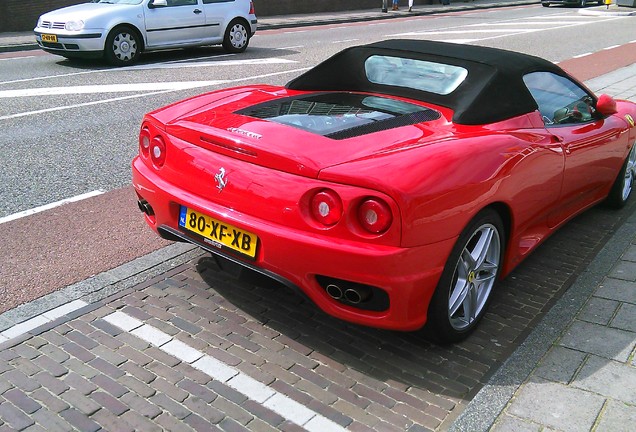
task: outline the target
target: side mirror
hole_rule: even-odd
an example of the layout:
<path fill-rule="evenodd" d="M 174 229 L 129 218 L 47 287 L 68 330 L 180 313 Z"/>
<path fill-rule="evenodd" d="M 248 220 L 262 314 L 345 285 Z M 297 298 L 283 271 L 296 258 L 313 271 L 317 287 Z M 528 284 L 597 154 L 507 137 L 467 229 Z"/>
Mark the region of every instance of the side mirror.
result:
<path fill-rule="evenodd" d="M 155 8 L 166 7 L 168 6 L 167 1 L 168 0 L 150 0 L 148 4 L 148 7 L 151 9 Z"/>
<path fill-rule="evenodd" d="M 611 115 L 617 113 L 616 101 L 610 96 L 606 94 L 602 94 L 598 99 L 596 105 L 596 111 L 605 116 Z"/>

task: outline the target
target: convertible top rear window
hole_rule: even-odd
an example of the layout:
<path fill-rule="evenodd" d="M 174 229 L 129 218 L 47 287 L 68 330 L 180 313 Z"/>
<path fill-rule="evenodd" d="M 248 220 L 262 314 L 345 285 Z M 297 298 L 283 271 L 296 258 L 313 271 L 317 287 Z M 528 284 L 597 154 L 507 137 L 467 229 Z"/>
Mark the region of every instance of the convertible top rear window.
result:
<path fill-rule="evenodd" d="M 408 88 L 412 88 L 441 95 L 446 95 L 454 91 L 466 78 L 468 71 L 464 67 L 408 58 L 380 55 L 372 55 L 366 60 L 364 65 L 367 78 L 370 82 L 377 84 L 398 86 Z"/>
<path fill-rule="evenodd" d="M 237 114 L 263 119 L 291 126 L 334 139 L 344 139 L 401 126 L 433 120 L 440 117 L 440 112 L 417 105 L 385 97 L 339 92 L 337 93 L 324 93 L 276 100 L 238 111 Z"/>

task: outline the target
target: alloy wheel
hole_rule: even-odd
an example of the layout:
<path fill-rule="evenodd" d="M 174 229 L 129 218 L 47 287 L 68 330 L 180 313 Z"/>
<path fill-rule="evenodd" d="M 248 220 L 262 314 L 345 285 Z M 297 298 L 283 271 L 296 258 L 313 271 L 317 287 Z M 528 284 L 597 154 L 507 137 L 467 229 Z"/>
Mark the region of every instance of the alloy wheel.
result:
<path fill-rule="evenodd" d="M 491 291 L 495 283 L 501 260 L 501 242 L 497 228 L 490 224 L 484 224 L 475 231 L 466 244 L 460 256 L 455 269 L 449 294 L 448 309 L 449 324 L 457 331 L 461 331 L 469 327 L 477 318 L 487 302 Z"/>
<path fill-rule="evenodd" d="M 625 176 L 623 185 L 622 196 L 623 200 L 626 201 L 630 195 L 632 191 L 634 185 L 634 181 L 636 176 L 636 144 L 633 145 L 628 157 L 627 164 L 625 171 Z"/>

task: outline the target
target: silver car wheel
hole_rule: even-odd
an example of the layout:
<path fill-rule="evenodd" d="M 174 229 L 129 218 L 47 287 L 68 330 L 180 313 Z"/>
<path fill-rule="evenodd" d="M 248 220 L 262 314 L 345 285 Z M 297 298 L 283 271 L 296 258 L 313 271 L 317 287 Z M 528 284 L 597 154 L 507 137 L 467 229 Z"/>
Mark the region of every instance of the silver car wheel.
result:
<path fill-rule="evenodd" d="M 122 62 L 126 62 L 130 61 L 134 58 L 137 53 L 137 48 L 138 50 L 136 39 L 129 33 L 123 33 L 123 32 L 116 35 L 113 40 L 112 51 L 115 57 Z"/>
<path fill-rule="evenodd" d="M 629 154 L 625 171 L 625 176 L 623 184 L 622 197 L 623 201 L 627 200 L 631 193 L 634 185 L 634 181 L 636 176 L 636 143 L 632 148 Z"/>
<path fill-rule="evenodd" d="M 230 42 L 233 48 L 237 50 L 241 50 L 247 43 L 248 39 L 247 31 L 245 27 L 240 23 L 236 23 L 231 27 L 229 35 Z"/>
<path fill-rule="evenodd" d="M 467 328 L 475 321 L 486 304 L 495 283 L 501 261 L 501 243 L 498 230 L 491 224 L 484 224 L 476 229 L 464 247 L 455 268 L 449 293 L 448 308 L 448 315 L 450 324 L 456 331 L 461 331 Z"/>

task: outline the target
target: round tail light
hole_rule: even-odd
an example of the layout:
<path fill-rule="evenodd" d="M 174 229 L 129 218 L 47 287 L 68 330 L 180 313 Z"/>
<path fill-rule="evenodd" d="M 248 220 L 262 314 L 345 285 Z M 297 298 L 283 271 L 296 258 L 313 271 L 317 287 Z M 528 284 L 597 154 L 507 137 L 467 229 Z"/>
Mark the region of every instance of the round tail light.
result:
<path fill-rule="evenodd" d="M 140 153 L 145 157 L 149 157 L 150 151 L 150 145 L 151 141 L 150 134 L 148 128 L 143 128 L 140 132 L 139 139 Z"/>
<path fill-rule="evenodd" d="M 392 214 L 390 208 L 387 203 L 380 199 L 376 198 L 366 198 L 360 205 L 358 211 L 358 219 L 361 226 L 370 233 L 377 234 L 384 232 L 388 229 L 392 222 Z"/>
<path fill-rule="evenodd" d="M 164 165 L 166 157 L 166 148 L 165 144 L 160 136 L 156 136 L 151 140 L 150 145 L 150 156 L 153 163 L 155 167 L 160 168 Z"/>
<path fill-rule="evenodd" d="M 314 195 L 311 200 L 311 212 L 313 216 L 317 221 L 326 226 L 331 226 L 337 223 L 340 219 L 342 215 L 342 203 L 338 195 L 334 191 L 328 190 L 322 190 Z"/>

